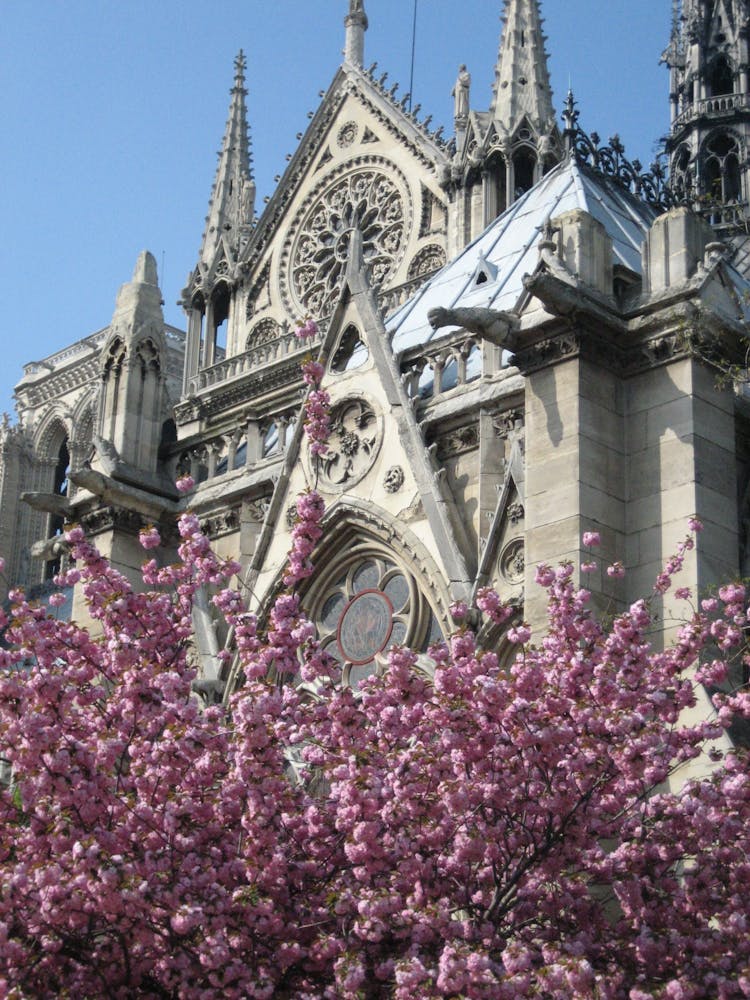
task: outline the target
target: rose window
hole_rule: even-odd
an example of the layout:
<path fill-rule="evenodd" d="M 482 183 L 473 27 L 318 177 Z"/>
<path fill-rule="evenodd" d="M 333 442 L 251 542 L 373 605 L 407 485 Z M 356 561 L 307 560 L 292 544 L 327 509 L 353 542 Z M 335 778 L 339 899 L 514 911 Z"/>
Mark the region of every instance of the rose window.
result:
<path fill-rule="evenodd" d="M 315 459 L 322 486 L 336 490 L 348 488 L 364 476 L 372 466 L 380 447 L 382 436 L 381 421 L 369 403 L 359 398 L 349 398 L 332 408 L 330 422 L 331 430 L 326 454 Z"/>
<path fill-rule="evenodd" d="M 347 263 L 352 234 L 357 228 L 362 236 L 363 257 L 370 269 L 373 283 L 377 288 L 384 283 L 398 262 L 406 242 L 406 228 L 403 196 L 393 179 L 376 170 L 362 170 L 337 181 L 318 197 L 303 220 L 291 256 L 290 285 L 303 311 L 319 318 L 329 315 L 337 299 L 340 285 Z"/>
<path fill-rule="evenodd" d="M 378 660 L 394 643 L 420 649 L 441 638 L 440 628 L 418 589 L 413 578 L 383 554 L 371 554 L 352 563 L 337 574 L 333 582 L 325 587 L 312 616 L 316 623 L 322 647 L 343 665 L 343 681 L 355 687 L 377 669 Z"/>

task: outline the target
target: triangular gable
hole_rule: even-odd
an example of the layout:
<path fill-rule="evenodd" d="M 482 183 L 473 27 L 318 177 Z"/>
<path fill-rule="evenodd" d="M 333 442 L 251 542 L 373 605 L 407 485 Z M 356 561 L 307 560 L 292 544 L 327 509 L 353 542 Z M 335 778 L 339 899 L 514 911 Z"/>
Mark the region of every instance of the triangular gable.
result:
<path fill-rule="evenodd" d="M 391 351 L 361 254 L 361 244 L 355 232 L 346 279 L 319 354 L 330 362 L 323 384 L 331 396 L 332 430 L 329 458 L 314 468 L 307 453 L 299 420 L 276 486 L 247 583 L 261 602 L 277 585 L 290 542 L 290 511 L 297 495 L 316 483 L 328 506 L 328 517 L 335 518 L 338 510 L 364 508 L 395 538 L 411 533 L 439 570 L 437 577 L 448 582 L 439 603 L 444 608 L 449 600 L 468 597 L 470 581 L 459 538 L 461 520 L 448 490 L 441 487 L 439 472 L 426 448 Z M 347 330 L 353 328 L 366 351 L 363 361 L 355 367 L 332 372 L 330 365 Z M 415 564 L 411 569 L 417 576 L 420 567 Z"/>

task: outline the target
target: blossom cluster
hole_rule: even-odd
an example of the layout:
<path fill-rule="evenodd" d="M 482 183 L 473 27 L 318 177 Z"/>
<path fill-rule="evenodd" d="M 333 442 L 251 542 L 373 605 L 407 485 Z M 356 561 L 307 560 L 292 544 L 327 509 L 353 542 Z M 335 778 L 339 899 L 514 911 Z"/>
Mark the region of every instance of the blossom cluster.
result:
<path fill-rule="evenodd" d="M 262 627 L 229 584 L 238 566 L 215 556 L 195 514 L 187 511 L 179 520 L 178 562 L 161 566 L 155 554 L 142 567 L 147 593 L 134 590 L 74 525 L 66 531 L 74 564 L 56 580 L 60 587 L 78 586 L 95 628 L 64 621 L 14 590 L 8 615 L 0 610 L 0 749 L 12 779 L 0 789 L 0 995 L 216 998 L 520 1000 L 539 997 L 611 1000 L 727 1000 L 750 995 L 750 940 L 747 907 L 750 771 L 745 753 L 729 748 L 726 729 L 750 714 L 747 688 L 734 686 L 738 666 L 747 666 L 748 593 L 742 583 L 727 583 L 697 605 L 666 649 L 652 648 L 650 601 L 638 600 L 606 624 L 596 617 L 570 563 L 535 571 L 547 597 L 548 630 L 535 644 L 525 622 L 508 627 L 505 659 L 481 645 L 477 636 L 509 625 L 517 612 L 488 587 L 450 609 L 459 629 L 424 655 L 394 646 L 383 670 L 362 682 L 358 693 L 342 683 L 340 666 L 319 647 L 298 595 L 324 531 L 322 497 L 313 489 L 299 497 L 285 582 Z M 242 682 L 226 706 L 201 707 L 193 691 L 192 610 L 206 589 L 231 630 Z M 671 587 L 694 540 L 689 535 L 656 581 L 658 594 Z M 715 715 L 698 712 L 704 684 L 714 691 Z M 158 528 L 141 533 L 147 551 L 160 545 Z M 319 391 L 322 369 L 310 369 L 310 393 Z M 683 777 L 698 762 L 704 777 Z M 591 532 L 584 547 L 600 544 Z"/>

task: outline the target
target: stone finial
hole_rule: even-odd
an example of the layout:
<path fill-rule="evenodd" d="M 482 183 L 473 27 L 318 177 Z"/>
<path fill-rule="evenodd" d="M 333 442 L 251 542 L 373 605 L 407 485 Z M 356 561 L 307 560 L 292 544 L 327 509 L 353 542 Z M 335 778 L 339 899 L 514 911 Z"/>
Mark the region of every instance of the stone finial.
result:
<path fill-rule="evenodd" d="M 140 253 L 135 266 L 132 281 L 133 283 L 146 284 L 158 286 L 157 266 L 155 258 L 149 251 L 145 250 Z"/>
<path fill-rule="evenodd" d="M 120 336 L 130 339 L 139 331 L 142 326 L 147 325 L 160 329 L 164 323 L 161 304 L 161 293 L 158 285 L 157 266 L 154 256 L 144 249 L 138 256 L 131 281 L 122 285 L 118 292 L 111 327 L 117 330 Z"/>
<path fill-rule="evenodd" d="M 364 59 L 364 36 L 368 26 L 368 19 L 364 7 L 364 0 L 349 0 L 349 12 L 344 20 L 346 29 L 344 55 L 345 62 L 362 69 Z"/>

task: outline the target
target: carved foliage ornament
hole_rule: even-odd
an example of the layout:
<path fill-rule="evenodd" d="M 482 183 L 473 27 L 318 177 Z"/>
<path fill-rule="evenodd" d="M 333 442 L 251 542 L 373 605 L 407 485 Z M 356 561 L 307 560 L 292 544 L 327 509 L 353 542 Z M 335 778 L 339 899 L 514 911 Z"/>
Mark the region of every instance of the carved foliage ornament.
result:
<path fill-rule="evenodd" d="M 318 196 L 299 223 L 291 254 L 289 279 L 290 289 L 302 312 L 321 317 L 329 315 L 336 301 L 347 263 L 352 232 L 357 228 L 361 232 L 364 258 L 371 271 L 374 286 L 383 286 L 399 261 L 407 239 L 405 195 L 395 178 L 378 169 L 360 169 L 337 180 Z"/>
<path fill-rule="evenodd" d="M 403 485 L 405 478 L 404 472 L 401 466 L 395 465 L 388 469 L 384 477 L 384 487 L 387 492 L 391 493 L 395 493 L 399 491 Z"/>
<path fill-rule="evenodd" d="M 357 135 L 357 124 L 353 121 L 348 121 L 339 130 L 337 136 L 337 143 L 340 148 L 348 148 L 355 142 Z"/>
<path fill-rule="evenodd" d="M 360 398 L 349 398 L 333 407 L 331 414 L 331 431 L 326 455 L 316 458 L 322 486 L 334 490 L 346 489 L 360 480 L 371 468 L 379 451 L 382 440 L 382 421 L 368 402 Z"/>

